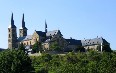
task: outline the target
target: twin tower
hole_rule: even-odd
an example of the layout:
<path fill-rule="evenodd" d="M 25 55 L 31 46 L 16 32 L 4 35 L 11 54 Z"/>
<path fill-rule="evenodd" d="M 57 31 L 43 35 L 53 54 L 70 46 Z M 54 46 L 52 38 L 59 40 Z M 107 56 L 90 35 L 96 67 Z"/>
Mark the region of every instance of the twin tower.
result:
<path fill-rule="evenodd" d="M 8 28 L 8 47 L 9 49 L 13 49 L 18 47 L 18 42 L 17 37 L 18 39 L 17 34 L 17 28 L 14 24 L 13 14 L 12 12 L 11 21 L 11 22 Z M 20 29 L 19 30 L 19 37 L 22 37 L 27 36 L 27 30 L 28 30 L 25 26 L 24 15 L 23 13 L 22 21 L 22 25 Z"/>

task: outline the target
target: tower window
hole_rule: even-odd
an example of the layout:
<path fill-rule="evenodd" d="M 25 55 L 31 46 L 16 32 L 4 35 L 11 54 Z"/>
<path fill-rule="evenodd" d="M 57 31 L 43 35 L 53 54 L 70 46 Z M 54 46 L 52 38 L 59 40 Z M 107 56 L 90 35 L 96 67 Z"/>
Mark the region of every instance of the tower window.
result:
<path fill-rule="evenodd" d="M 10 33 L 10 29 L 8 29 L 9 31 Z"/>
<path fill-rule="evenodd" d="M 9 33 L 9 38 L 11 38 L 10 34 Z"/>

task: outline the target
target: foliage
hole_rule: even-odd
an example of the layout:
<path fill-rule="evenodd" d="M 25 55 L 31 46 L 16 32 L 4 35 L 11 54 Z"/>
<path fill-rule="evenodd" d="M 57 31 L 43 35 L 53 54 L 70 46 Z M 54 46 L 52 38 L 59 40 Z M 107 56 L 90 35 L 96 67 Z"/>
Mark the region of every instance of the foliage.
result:
<path fill-rule="evenodd" d="M 30 73 L 31 72 L 33 68 L 31 64 L 31 60 L 23 51 L 19 50 L 11 50 L 13 51 L 9 50 L 7 50 L 0 53 L 0 73 Z"/>
<path fill-rule="evenodd" d="M 37 57 L 33 57 L 32 60 L 32 61 L 34 68 L 35 66 L 36 72 L 51 73 L 116 73 L 116 52 L 103 52 L 101 53 L 93 51 L 89 51 L 91 52 L 77 52 L 79 53 L 69 52 L 68 54 L 64 55 L 56 55 L 44 54 L 41 56 Z"/>
<path fill-rule="evenodd" d="M 32 52 L 34 53 L 38 53 L 36 52 L 42 51 L 42 47 L 40 42 L 36 41 L 37 42 L 33 45 Z"/>
<path fill-rule="evenodd" d="M 55 41 L 50 44 L 50 49 L 54 51 L 61 51 L 61 47 L 59 45 L 57 41 Z"/>
<path fill-rule="evenodd" d="M 22 42 L 19 46 L 19 50 L 21 50 L 25 52 L 25 47 Z"/>
<path fill-rule="evenodd" d="M 38 43 L 40 42 L 36 41 L 37 42 L 33 45 L 32 52 L 35 53 L 39 51 L 39 47 Z"/>
<path fill-rule="evenodd" d="M 29 73 L 33 71 L 33 73 L 116 73 L 116 52 L 101 52 L 91 51 L 85 52 L 81 52 L 73 53 L 75 52 L 70 52 L 65 55 L 52 55 L 45 53 L 40 56 L 32 56 L 29 58 L 23 51 L 19 50 L 7 50 L 0 53 L 0 73 Z"/>

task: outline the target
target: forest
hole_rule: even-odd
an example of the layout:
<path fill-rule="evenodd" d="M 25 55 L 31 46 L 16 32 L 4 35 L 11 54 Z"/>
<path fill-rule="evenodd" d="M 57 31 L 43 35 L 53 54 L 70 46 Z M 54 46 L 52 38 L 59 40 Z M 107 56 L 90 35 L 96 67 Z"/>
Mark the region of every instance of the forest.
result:
<path fill-rule="evenodd" d="M 0 73 L 116 73 L 116 52 L 98 52 L 94 51 L 82 52 L 70 52 L 64 55 L 59 55 L 55 54 L 53 55 L 46 53 L 42 53 L 42 55 L 40 56 L 28 56 L 28 55 L 23 52 L 25 51 L 19 50 L 7 50 L 0 52 Z"/>

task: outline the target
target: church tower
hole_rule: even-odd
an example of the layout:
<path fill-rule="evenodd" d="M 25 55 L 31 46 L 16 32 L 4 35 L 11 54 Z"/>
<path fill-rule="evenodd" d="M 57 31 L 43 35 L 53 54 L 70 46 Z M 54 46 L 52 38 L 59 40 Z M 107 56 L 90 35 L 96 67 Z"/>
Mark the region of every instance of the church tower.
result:
<path fill-rule="evenodd" d="M 13 14 L 13 12 L 11 18 L 11 23 L 8 28 L 8 47 L 9 49 L 13 49 L 17 48 L 17 32 L 15 24 L 14 26 Z"/>
<path fill-rule="evenodd" d="M 45 33 L 47 33 L 47 24 L 45 19 Z"/>
<path fill-rule="evenodd" d="M 19 30 L 19 37 L 22 37 L 27 36 L 27 30 L 28 30 L 25 26 L 24 15 L 23 13 L 22 21 L 22 25 L 20 29 Z"/>

